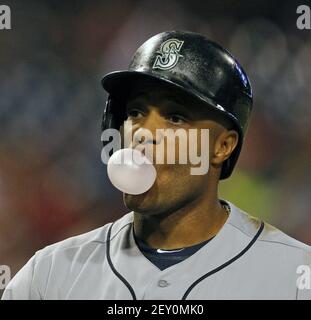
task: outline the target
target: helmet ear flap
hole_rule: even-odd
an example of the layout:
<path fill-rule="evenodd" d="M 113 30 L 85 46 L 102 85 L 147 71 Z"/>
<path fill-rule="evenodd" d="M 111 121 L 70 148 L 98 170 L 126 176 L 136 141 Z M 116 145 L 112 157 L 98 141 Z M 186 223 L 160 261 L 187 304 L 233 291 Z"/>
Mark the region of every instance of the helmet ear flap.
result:
<path fill-rule="evenodd" d="M 110 95 L 109 95 L 107 99 L 103 115 L 102 120 L 101 126 L 102 132 L 107 129 L 115 129 L 119 130 L 123 123 L 125 119 L 125 112 L 124 107 L 125 101 L 122 99 L 116 99 Z M 103 146 L 107 145 L 110 141 L 103 141 Z M 109 154 L 110 157 L 112 154 L 112 149 Z M 121 144 L 123 144 L 122 139 Z"/>
<path fill-rule="evenodd" d="M 107 99 L 103 114 L 102 120 L 101 127 L 102 132 L 106 130 L 107 129 L 115 129 L 119 130 L 120 126 L 122 123 L 124 118 L 121 119 L 119 114 L 113 113 L 118 109 L 116 105 L 118 105 L 118 104 L 115 99 L 113 99 L 110 94 Z M 108 158 L 113 155 L 113 151 L 111 148 L 106 155 Z M 110 142 L 112 141 L 108 140 L 102 140 L 103 147 L 104 147 Z"/>
<path fill-rule="evenodd" d="M 103 132 L 105 129 L 109 129 L 111 128 L 119 130 L 122 124 L 125 119 L 125 111 L 123 107 L 124 105 L 124 101 L 120 99 L 116 99 L 109 95 L 106 104 L 103 115 L 101 128 Z"/>
<path fill-rule="evenodd" d="M 110 96 L 108 96 L 105 107 L 102 119 L 102 122 L 101 127 L 102 131 L 109 128 L 113 128 L 113 115 L 111 111 L 112 109 L 112 105 L 111 107 L 112 100 Z"/>

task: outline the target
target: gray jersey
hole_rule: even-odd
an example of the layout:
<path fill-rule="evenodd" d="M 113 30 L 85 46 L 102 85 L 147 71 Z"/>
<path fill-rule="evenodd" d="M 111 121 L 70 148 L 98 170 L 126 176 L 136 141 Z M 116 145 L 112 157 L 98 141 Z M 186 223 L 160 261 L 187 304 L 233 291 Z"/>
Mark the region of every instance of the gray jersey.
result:
<path fill-rule="evenodd" d="M 226 222 L 219 232 L 210 242 L 188 258 L 181 262 L 161 271 L 142 254 L 136 244 L 133 234 L 133 212 L 127 214 L 118 220 L 85 234 L 67 239 L 38 251 L 17 274 L 8 285 L 2 298 L 7 299 L 163 299 L 305 299 L 311 299 L 311 289 L 299 288 L 299 266 L 311 266 L 311 252 L 310 247 L 291 238 L 275 228 L 252 217 L 230 203 L 231 212 Z"/>

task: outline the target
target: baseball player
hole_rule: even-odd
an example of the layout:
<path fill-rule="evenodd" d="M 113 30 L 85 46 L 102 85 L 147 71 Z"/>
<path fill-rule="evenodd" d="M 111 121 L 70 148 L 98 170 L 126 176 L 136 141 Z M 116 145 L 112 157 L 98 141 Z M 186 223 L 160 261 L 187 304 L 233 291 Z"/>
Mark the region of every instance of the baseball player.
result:
<path fill-rule="evenodd" d="M 244 212 L 228 201 L 217 198 L 219 181 L 230 177 L 240 153 L 247 128 L 252 107 L 252 90 L 247 75 L 234 57 L 220 46 L 202 35 L 189 32 L 172 31 L 158 34 L 146 41 L 134 54 L 128 70 L 113 72 L 103 78 L 102 83 L 109 95 L 103 119 L 102 129 L 123 127 L 126 132 L 129 119 L 133 123 L 131 135 L 135 135 L 143 128 L 153 132 L 157 129 L 208 129 L 210 136 L 208 157 L 210 170 L 204 175 L 190 175 L 188 165 L 170 164 L 156 165 L 157 175 L 155 183 L 148 191 L 138 195 L 124 194 L 124 201 L 130 212 L 117 220 L 85 234 L 73 237 L 39 250 L 15 276 L 4 291 L 3 299 L 177 299 L 311 299 L 310 279 L 311 253 L 310 247 L 290 237 L 268 224 Z M 145 142 L 152 147 L 162 142 L 155 139 Z M 142 141 L 133 139 L 134 144 Z"/>

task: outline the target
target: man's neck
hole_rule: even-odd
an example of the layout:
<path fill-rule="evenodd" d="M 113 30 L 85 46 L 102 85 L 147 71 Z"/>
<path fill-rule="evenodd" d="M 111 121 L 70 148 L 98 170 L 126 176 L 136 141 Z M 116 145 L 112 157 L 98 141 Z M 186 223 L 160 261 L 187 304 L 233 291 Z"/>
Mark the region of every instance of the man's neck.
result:
<path fill-rule="evenodd" d="M 135 236 L 147 243 L 151 248 L 172 249 L 191 246 L 200 243 L 213 237 L 217 234 L 228 218 L 228 214 L 221 204 L 217 196 L 212 199 L 203 197 L 191 202 L 179 209 L 169 214 L 150 215 L 146 214 L 134 213 L 134 228 Z"/>

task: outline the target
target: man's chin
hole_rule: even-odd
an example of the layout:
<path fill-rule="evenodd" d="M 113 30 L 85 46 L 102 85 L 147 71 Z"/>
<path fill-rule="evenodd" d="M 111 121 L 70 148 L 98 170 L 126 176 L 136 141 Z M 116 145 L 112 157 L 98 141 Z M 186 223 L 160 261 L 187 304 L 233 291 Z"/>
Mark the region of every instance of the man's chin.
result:
<path fill-rule="evenodd" d="M 138 195 L 134 195 L 125 193 L 123 195 L 123 200 L 125 205 L 129 210 L 134 211 L 138 213 L 150 214 L 154 211 L 155 207 L 151 200 L 146 193 Z"/>

